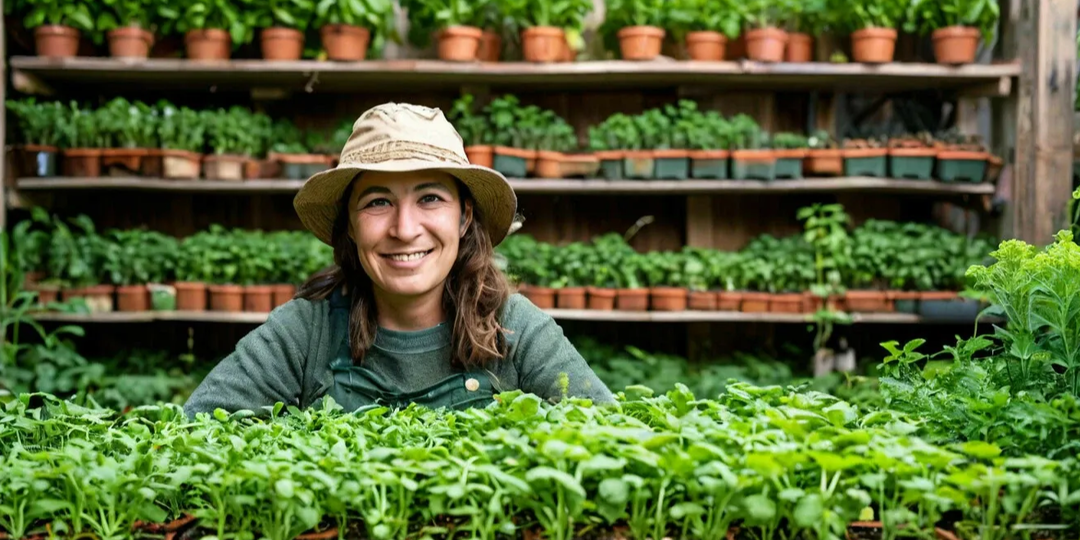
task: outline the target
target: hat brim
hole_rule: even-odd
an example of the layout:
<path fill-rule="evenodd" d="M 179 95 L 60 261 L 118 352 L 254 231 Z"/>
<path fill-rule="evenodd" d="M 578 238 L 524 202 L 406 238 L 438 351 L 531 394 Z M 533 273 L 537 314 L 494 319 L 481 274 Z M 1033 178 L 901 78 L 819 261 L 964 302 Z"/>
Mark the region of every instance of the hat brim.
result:
<path fill-rule="evenodd" d="M 396 160 L 382 163 L 340 165 L 336 168 L 317 173 L 306 181 L 294 199 L 294 208 L 305 227 L 326 244 L 331 244 L 333 226 L 337 216 L 340 201 L 345 191 L 358 174 L 365 172 L 399 172 L 440 171 L 454 176 L 468 188 L 474 201 L 474 211 L 479 211 L 480 219 L 490 238 L 493 246 L 499 244 L 507 236 L 517 210 L 517 199 L 512 187 L 502 174 L 490 168 L 474 165 L 444 165 L 425 160 Z"/>

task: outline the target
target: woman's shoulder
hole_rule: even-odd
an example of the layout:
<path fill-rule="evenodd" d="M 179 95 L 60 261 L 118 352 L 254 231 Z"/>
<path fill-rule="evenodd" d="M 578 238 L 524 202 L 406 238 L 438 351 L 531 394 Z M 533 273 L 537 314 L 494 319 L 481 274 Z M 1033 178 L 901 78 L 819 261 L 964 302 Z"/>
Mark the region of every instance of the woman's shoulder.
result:
<path fill-rule="evenodd" d="M 554 320 L 551 316 L 535 305 L 523 295 L 515 293 L 510 295 L 504 304 L 500 319 L 500 324 L 505 328 L 512 330 L 541 324 Z"/>

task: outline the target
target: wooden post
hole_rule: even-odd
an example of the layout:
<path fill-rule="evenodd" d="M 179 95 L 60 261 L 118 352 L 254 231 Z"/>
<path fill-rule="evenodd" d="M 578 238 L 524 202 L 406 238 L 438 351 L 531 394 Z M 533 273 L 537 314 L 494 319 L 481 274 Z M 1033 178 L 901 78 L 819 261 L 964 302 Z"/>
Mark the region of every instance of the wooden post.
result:
<path fill-rule="evenodd" d="M 1017 238 L 1042 245 L 1052 241 L 1052 235 L 1067 225 L 1066 205 L 1071 193 L 1073 125 L 1071 121 L 1074 104 L 1076 45 L 1076 0 L 1032 0 L 1019 3 L 1019 31 L 1016 35 L 1022 67 L 1019 88 L 1016 138 L 1017 148 L 1015 173 L 1012 186 L 1013 200 L 1012 212 L 1014 233 Z"/>
<path fill-rule="evenodd" d="M 4 107 L 0 112 L 0 152 L 4 152 L 0 159 L 0 230 L 6 230 L 6 218 L 7 200 L 6 193 L 8 178 L 7 170 L 8 154 L 6 142 L 6 89 L 7 85 L 6 68 L 7 61 L 0 62 L 0 99 L 0 106 Z M 0 39 L 0 58 L 6 59 L 5 39 Z M 0 16 L 0 36 L 7 36 L 3 18 Z M 3 11 L 3 0 L 0 0 L 0 11 Z"/>

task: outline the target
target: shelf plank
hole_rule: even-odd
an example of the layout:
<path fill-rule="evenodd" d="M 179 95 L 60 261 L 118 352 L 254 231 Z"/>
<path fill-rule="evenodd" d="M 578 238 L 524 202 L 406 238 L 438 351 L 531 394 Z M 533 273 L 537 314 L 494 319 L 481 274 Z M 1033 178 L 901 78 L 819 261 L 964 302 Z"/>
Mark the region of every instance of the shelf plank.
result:
<path fill-rule="evenodd" d="M 535 89 L 628 88 L 694 86 L 721 86 L 738 89 L 869 91 L 882 90 L 968 89 L 982 94 L 1007 95 L 1011 90 L 1011 81 L 1022 72 L 1018 63 L 953 66 L 919 63 L 892 63 L 883 65 L 818 63 L 695 62 L 664 59 L 649 62 L 603 61 L 545 64 L 517 62 L 483 63 L 456 63 L 433 60 L 396 60 L 347 63 L 306 60 L 277 62 L 238 60 L 209 62 L 178 59 L 120 59 L 96 57 L 61 59 L 19 56 L 10 59 L 15 82 L 34 79 L 57 87 L 73 84 L 97 86 L 137 85 L 145 89 L 247 90 L 256 87 L 271 87 L 308 91 L 344 92 L 366 89 L 386 91 L 458 90 L 463 84 L 528 87 Z"/>
<path fill-rule="evenodd" d="M 557 320 L 617 322 L 680 323 L 719 322 L 742 323 L 778 323 L 782 324 L 805 323 L 811 321 L 808 314 L 753 313 L 709 311 L 658 312 L 652 311 L 641 312 L 549 309 L 545 311 Z M 257 324 L 265 322 L 268 314 L 258 313 L 245 313 L 174 311 L 170 312 L 142 312 L 134 313 L 118 312 L 94 314 L 78 314 L 49 312 L 33 314 L 36 320 L 50 322 L 88 324 L 150 323 L 158 321 Z M 940 319 L 930 319 L 911 314 L 897 313 L 855 313 L 851 315 L 855 324 L 972 324 L 972 320 Z"/>
<path fill-rule="evenodd" d="M 838 178 L 817 178 L 769 182 L 748 180 L 661 180 L 657 181 L 550 179 L 510 179 L 511 184 L 518 194 L 639 195 L 684 195 L 730 193 L 867 192 L 953 195 L 992 195 L 996 190 L 994 185 L 863 177 L 842 177 Z M 25 191 L 68 190 L 101 190 L 118 189 L 175 192 L 235 193 L 295 193 L 303 184 L 303 180 L 255 180 L 238 182 L 199 180 L 174 180 L 134 177 L 117 177 L 83 178 L 59 177 L 55 178 L 22 178 L 17 181 L 17 189 Z"/>

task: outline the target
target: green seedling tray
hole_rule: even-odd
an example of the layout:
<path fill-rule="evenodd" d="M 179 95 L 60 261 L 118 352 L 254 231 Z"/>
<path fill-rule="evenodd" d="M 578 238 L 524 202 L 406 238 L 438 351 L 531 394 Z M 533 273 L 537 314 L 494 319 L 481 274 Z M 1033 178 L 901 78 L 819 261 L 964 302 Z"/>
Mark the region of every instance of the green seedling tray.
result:
<path fill-rule="evenodd" d="M 691 161 L 691 177 L 695 179 L 728 179 L 728 159 L 695 159 Z"/>
<path fill-rule="evenodd" d="M 955 159 L 937 160 L 937 165 L 936 174 L 937 178 L 945 182 L 953 182 L 964 181 L 968 182 L 979 183 L 983 181 L 985 176 L 987 163 L 985 159 L 973 160 L 963 159 L 959 160 Z"/>
<path fill-rule="evenodd" d="M 307 171 L 307 164 L 299 163 L 283 163 L 282 170 L 284 178 L 300 180 L 308 178 Z"/>
<path fill-rule="evenodd" d="M 624 174 L 627 179 L 651 179 L 655 178 L 656 172 L 656 160 L 652 158 L 625 158 L 623 161 Z"/>
<path fill-rule="evenodd" d="M 507 177 L 514 178 L 525 178 L 527 175 L 527 166 L 526 159 L 521 157 L 510 156 L 495 154 L 493 162 L 493 168 Z"/>
<path fill-rule="evenodd" d="M 779 158 L 776 160 L 775 173 L 775 178 L 780 179 L 800 179 L 803 177 L 802 172 L 803 158 Z"/>
<path fill-rule="evenodd" d="M 771 181 L 775 179 L 776 165 L 776 161 L 742 161 L 737 159 L 732 161 L 732 178 L 739 180 L 750 179 Z"/>
<path fill-rule="evenodd" d="M 904 299 L 902 300 L 895 300 L 894 304 L 896 312 L 914 314 L 918 312 L 918 299 Z"/>
<path fill-rule="evenodd" d="M 893 178 L 898 178 L 927 180 L 932 177 L 935 158 L 931 156 L 924 157 L 889 157 L 889 176 Z"/>
<path fill-rule="evenodd" d="M 601 160 L 600 173 L 602 178 L 609 180 L 618 180 L 624 178 L 623 167 L 623 159 L 617 159 L 615 160 Z"/>
<path fill-rule="evenodd" d="M 53 177 L 57 176 L 57 152 L 52 152 L 38 151 L 29 154 L 30 158 L 26 160 L 31 167 L 31 171 L 25 171 L 32 176 L 41 177 Z"/>
<path fill-rule="evenodd" d="M 844 170 L 845 176 L 865 176 L 882 178 L 886 176 L 887 170 L 887 156 L 880 156 L 878 157 L 870 157 L 844 158 Z"/>
<path fill-rule="evenodd" d="M 687 158 L 657 158 L 655 161 L 655 177 L 658 179 L 664 179 L 683 180 L 687 179 L 690 173 L 690 160 Z"/>

